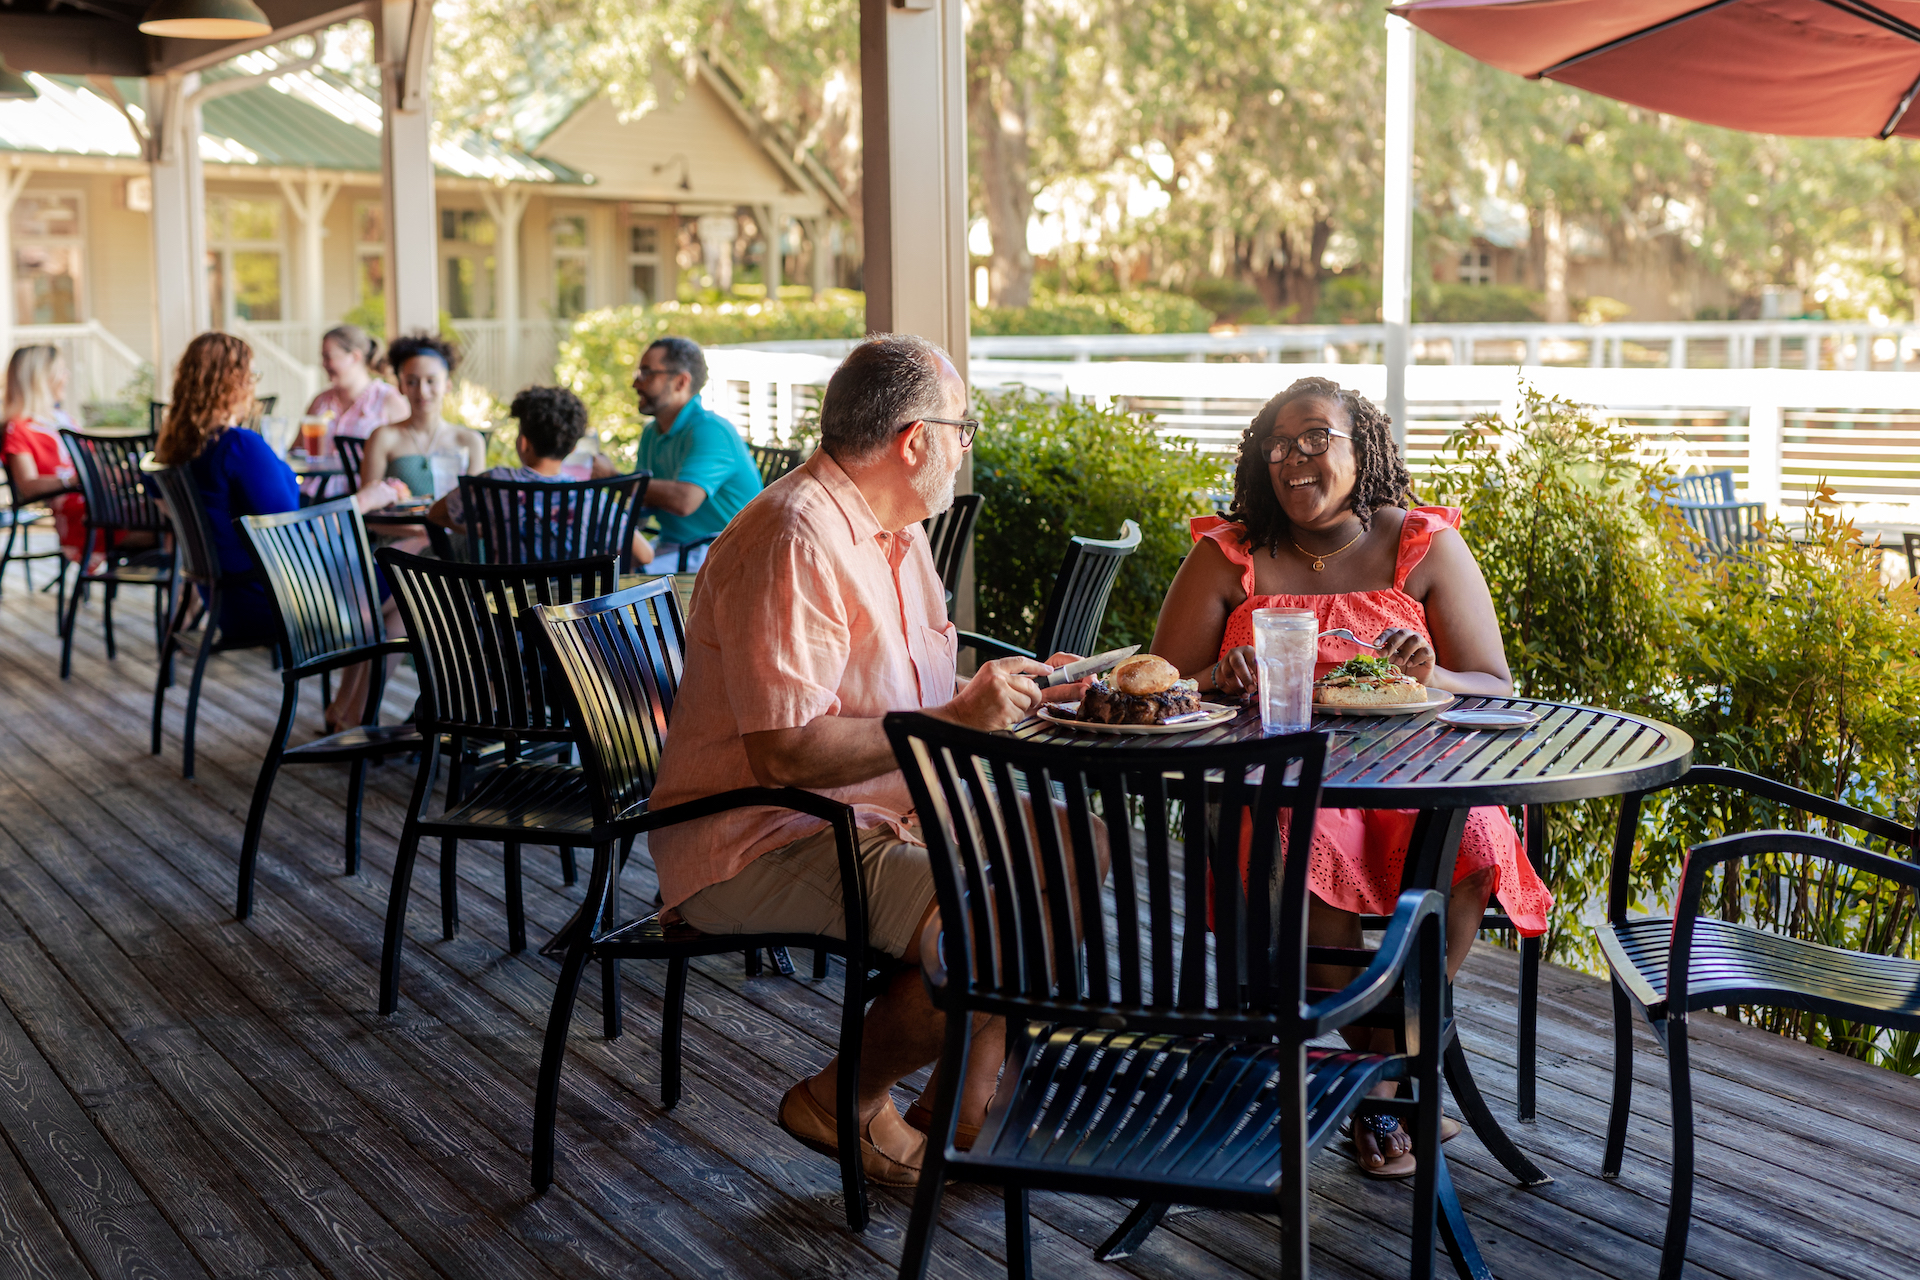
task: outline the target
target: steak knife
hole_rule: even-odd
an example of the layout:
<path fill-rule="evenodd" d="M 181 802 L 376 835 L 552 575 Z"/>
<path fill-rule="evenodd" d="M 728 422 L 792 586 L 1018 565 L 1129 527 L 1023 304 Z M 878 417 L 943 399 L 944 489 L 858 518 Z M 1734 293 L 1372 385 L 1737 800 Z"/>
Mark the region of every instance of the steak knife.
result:
<path fill-rule="evenodd" d="M 1068 664 L 1053 671 L 1038 682 L 1042 688 L 1051 688 L 1074 682 L 1109 669 L 1139 652 L 1140 646 L 1134 645 L 1125 648 L 1114 650 Z"/>

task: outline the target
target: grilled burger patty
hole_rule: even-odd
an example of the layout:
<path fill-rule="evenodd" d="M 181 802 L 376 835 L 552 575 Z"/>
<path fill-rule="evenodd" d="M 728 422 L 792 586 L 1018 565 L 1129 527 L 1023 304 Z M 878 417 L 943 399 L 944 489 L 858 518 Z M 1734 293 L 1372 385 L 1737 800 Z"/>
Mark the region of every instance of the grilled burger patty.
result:
<path fill-rule="evenodd" d="M 1079 720 L 1096 723 L 1134 725 L 1157 724 L 1167 718 L 1200 710 L 1200 698 L 1194 689 L 1176 687 L 1161 693 L 1142 695 L 1125 694 L 1096 681 L 1088 687 L 1080 700 L 1077 716 Z"/>

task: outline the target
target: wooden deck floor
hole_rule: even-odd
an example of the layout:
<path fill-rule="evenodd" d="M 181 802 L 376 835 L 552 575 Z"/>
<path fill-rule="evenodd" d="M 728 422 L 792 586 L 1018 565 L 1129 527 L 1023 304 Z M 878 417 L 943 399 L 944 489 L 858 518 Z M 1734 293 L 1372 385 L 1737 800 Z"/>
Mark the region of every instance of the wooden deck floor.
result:
<path fill-rule="evenodd" d="M 837 984 L 743 977 L 738 957 L 699 965 L 690 992 L 687 1097 L 671 1115 L 657 1109 L 658 967 L 630 964 L 628 1034 L 614 1045 L 599 1039 L 589 982 L 566 1071 L 558 1185 L 536 1199 L 526 1184 L 531 1089 L 555 966 L 532 953 L 508 957 L 498 858 L 478 845 L 461 858 L 463 934 L 439 942 L 435 851 L 423 851 L 399 1015 L 372 1013 L 384 905 L 410 768 L 377 769 L 366 817 L 366 869 L 341 876 L 342 773 L 325 767 L 283 772 L 268 825 L 253 919 L 230 918 L 239 832 L 279 687 L 259 653 L 215 658 L 203 702 L 198 781 L 178 778 L 180 694 L 172 696 L 164 755 L 146 753 L 153 653 L 138 595 L 123 602 L 120 659 L 105 662 L 97 606 L 84 609 L 72 681 L 59 682 L 50 598 L 26 596 L 13 572 L 0 605 L 0 1226 L 0 1277 L 739 1277 L 891 1277 L 908 1212 L 905 1198 L 882 1189 L 866 1236 L 845 1232 L 833 1168 L 783 1137 L 770 1118 L 782 1090 L 828 1056 Z M 1705 1017 L 1695 1058 L 1703 1137 L 1692 1273 L 1728 1277 L 1908 1277 L 1920 1266 L 1920 1083 Z M 1543 1002 L 1540 1124 L 1513 1132 L 1558 1181 L 1530 1192 L 1515 1188 L 1469 1133 L 1448 1150 L 1482 1249 L 1504 1278 L 1652 1275 L 1667 1188 L 1664 1062 L 1645 1039 L 1628 1168 L 1617 1184 L 1598 1180 L 1609 1049 L 1606 990 L 1591 977 L 1554 969 Z M 1043 1276 L 1230 1280 L 1276 1274 L 1273 1221 L 1208 1213 L 1174 1217 L 1133 1260 L 1103 1267 L 1087 1255 L 1121 1213 L 1113 1203 L 1044 1194 L 1035 1198 Z M 1344 1278 L 1404 1275 L 1407 1188 L 1364 1181 L 1332 1150 L 1314 1165 L 1316 1274 Z M 1459 988 L 1466 1038 L 1484 1089 L 1510 1110 L 1515 965 L 1510 953 L 1482 945 Z M 1004 1274 L 998 1199 L 961 1189 L 947 1198 L 937 1274 L 982 1279 Z M 529 852 L 529 924 L 537 946 L 578 901 L 544 851 Z M 303 709 L 303 737 L 318 732 L 318 707 Z"/>

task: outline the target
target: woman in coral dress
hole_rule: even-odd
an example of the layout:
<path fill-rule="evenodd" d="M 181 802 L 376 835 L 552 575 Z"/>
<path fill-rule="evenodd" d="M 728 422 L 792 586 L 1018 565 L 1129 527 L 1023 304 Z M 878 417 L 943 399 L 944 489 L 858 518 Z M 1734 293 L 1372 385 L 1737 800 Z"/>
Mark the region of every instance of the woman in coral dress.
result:
<path fill-rule="evenodd" d="M 1242 437 L 1231 513 L 1192 521 L 1195 543 L 1164 603 L 1152 648 L 1209 691 L 1237 694 L 1257 688 L 1250 614 L 1258 607 L 1310 608 L 1324 630 L 1343 628 L 1380 644 L 1385 657 L 1425 685 L 1465 695 L 1506 696 L 1513 691 L 1493 604 L 1478 566 L 1460 533 L 1457 509 L 1404 506 L 1411 482 L 1382 412 L 1364 398 L 1323 378 L 1302 379 L 1264 406 Z M 1416 812 L 1322 808 L 1310 864 L 1309 940 L 1317 945 L 1358 947 L 1361 914 L 1392 914 Z M 1460 844 L 1447 919 L 1449 976 L 1463 963 L 1491 895 L 1497 897 L 1524 936 L 1543 934 L 1552 898 L 1531 865 L 1503 809 L 1473 809 Z M 1354 1130 L 1361 1171 L 1376 1177 L 1406 1177 L 1414 1171 L 1410 1137 L 1389 1117 L 1373 1116 Z M 1320 640 L 1317 675 L 1366 650 L 1345 640 Z M 1348 1036 L 1355 1047 L 1391 1051 L 1391 1034 L 1361 1029 Z M 1346 970 L 1322 969 L 1309 976 L 1316 985 L 1339 986 Z"/>

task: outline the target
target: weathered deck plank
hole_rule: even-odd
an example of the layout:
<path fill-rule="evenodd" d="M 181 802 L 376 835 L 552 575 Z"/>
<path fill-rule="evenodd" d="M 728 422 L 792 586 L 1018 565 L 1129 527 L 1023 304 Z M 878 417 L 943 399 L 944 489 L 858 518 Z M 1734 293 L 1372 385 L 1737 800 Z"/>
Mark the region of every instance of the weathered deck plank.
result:
<path fill-rule="evenodd" d="M 163 755 L 147 755 L 153 647 L 134 610 L 122 611 L 119 659 L 106 661 L 94 605 L 83 610 L 71 682 L 57 681 L 51 602 L 13 589 L 0 603 L 0 1136 L 0 1271 L 25 1275 L 815 1277 L 890 1277 L 908 1216 L 906 1198 L 880 1190 L 866 1237 L 845 1232 L 834 1169 L 781 1136 L 770 1117 L 783 1089 L 832 1052 L 839 983 L 744 977 L 737 956 L 702 961 L 690 983 L 686 1097 L 670 1114 L 657 1108 L 661 972 L 627 965 L 627 1034 L 612 1044 L 598 1036 L 597 982 L 586 985 L 565 1073 L 557 1186 L 538 1198 L 526 1186 L 531 1087 L 555 966 L 532 952 L 509 957 L 498 846 L 462 846 L 460 937 L 439 940 L 438 848 L 422 850 L 398 1015 L 372 1014 L 386 893 L 412 769 L 403 762 L 371 773 L 360 876 L 340 874 L 343 770 L 283 771 L 268 818 L 255 916 L 242 924 L 230 916 L 239 833 L 280 684 L 259 652 L 215 657 L 201 707 L 198 780 L 178 778 L 182 692 L 170 696 Z M 1714 1018 L 1696 1019 L 1701 1175 L 1689 1274 L 1732 1279 L 1907 1275 L 1920 1241 L 1920 1084 Z M 1541 1032 L 1540 1124 L 1509 1129 L 1558 1181 L 1519 1190 L 1469 1134 L 1448 1149 L 1482 1248 L 1501 1276 L 1651 1275 L 1664 1222 L 1668 1139 L 1664 1059 L 1643 1035 L 1627 1166 L 1617 1184 L 1595 1177 L 1605 1125 L 1610 1008 L 1603 983 L 1551 970 Z M 1233 1280 L 1270 1274 L 1278 1233 L 1270 1219 L 1201 1213 L 1173 1217 L 1134 1259 L 1103 1267 L 1087 1255 L 1125 1206 L 1043 1194 L 1034 1199 L 1043 1275 Z M 1365 1181 L 1333 1150 L 1314 1165 L 1315 1273 L 1346 1280 L 1404 1275 L 1407 1188 Z M 1515 966 L 1511 953 L 1480 947 L 1459 986 L 1465 1042 L 1487 1096 L 1511 1113 Z M 961 1187 L 946 1199 L 936 1274 L 974 1280 L 1005 1274 L 999 1198 Z M 538 945 L 580 901 L 546 850 L 529 850 L 526 890 L 530 939 Z M 319 732 L 317 687 L 303 705 L 299 737 Z M 628 873 L 636 901 L 654 888 L 643 858 Z M 389 709 L 413 696 L 403 669 Z"/>

